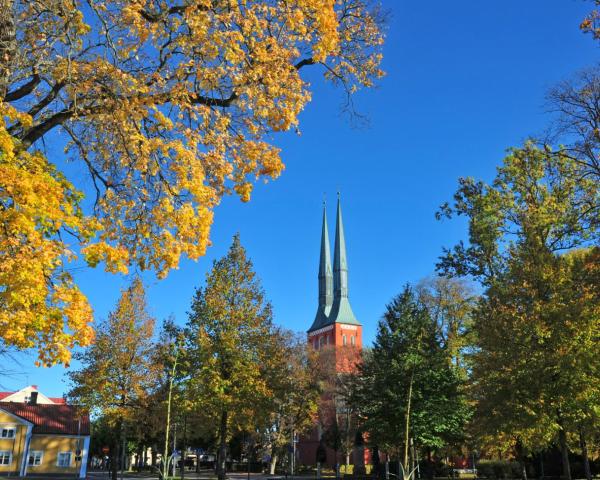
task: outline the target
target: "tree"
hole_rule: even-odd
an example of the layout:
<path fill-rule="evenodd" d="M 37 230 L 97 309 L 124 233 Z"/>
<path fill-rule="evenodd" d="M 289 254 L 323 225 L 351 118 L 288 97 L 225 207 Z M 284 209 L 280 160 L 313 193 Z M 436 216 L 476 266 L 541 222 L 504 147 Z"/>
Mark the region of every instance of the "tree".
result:
<path fill-rule="evenodd" d="M 235 192 L 244 201 L 249 200 L 254 180 L 276 178 L 284 168 L 279 149 L 269 142 L 272 134 L 298 128 L 298 115 L 311 99 L 310 85 L 300 74 L 309 67 L 320 67 L 326 80 L 340 87 L 349 98 L 358 88 L 371 86 L 381 74 L 382 14 L 366 0 L 315 0 L 234 2 L 229 0 L 0 0 L 0 225 L 0 330 L 6 342 L 24 348 L 38 346 L 42 363 L 69 362 L 69 349 L 74 345 L 91 343 L 91 309 L 69 273 L 68 264 L 80 259 L 93 267 L 103 262 L 108 272 L 127 272 L 132 265 L 141 270 L 154 269 L 161 278 L 177 265 L 182 255 L 196 260 L 206 252 L 214 208 L 224 195 Z M 68 181 L 58 166 L 64 162 L 59 158 L 47 159 L 39 149 L 59 131 L 67 137 L 66 154 L 81 164 L 89 177 L 77 186 Z M 82 208 L 86 183 L 91 191 L 90 208 Z"/>
<path fill-rule="evenodd" d="M 586 16 L 580 25 L 580 29 L 585 33 L 589 33 L 593 36 L 594 40 L 600 40 L 600 10 L 597 8 L 595 8 Z M 600 6 L 600 0 L 589 0 L 595 3 L 596 7 Z"/>
<path fill-rule="evenodd" d="M 473 391 L 477 406 L 476 422 L 479 431 L 485 435 L 508 436 L 515 446 L 540 451 L 557 439 L 563 456 L 563 475 L 570 479 L 567 442 L 569 432 L 578 433 L 585 445 L 585 435 L 597 428 L 600 393 L 598 386 L 600 371 L 595 345 L 600 327 L 598 312 L 598 294 L 600 283 L 597 273 L 598 250 L 587 252 L 574 252 L 564 256 L 556 256 L 546 253 L 547 259 L 543 260 L 543 253 L 529 259 L 524 253 L 516 256 L 508 272 L 490 288 L 477 313 L 475 326 L 478 340 L 478 350 L 474 356 Z"/>
<path fill-rule="evenodd" d="M 265 422 L 271 412 L 264 406 L 271 401 L 273 394 L 268 375 L 273 370 L 272 363 L 285 362 L 284 358 L 275 346 L 271 307 L 265 300 L 261 286 L 237 234 L 226 256 L 215 262 L 207 275 L 205 288 L 197 288 L 193 301 L 188 323 L 188 350 L 190 369 L 190 397 L 195 400 L 195 410 L 204 415 L 206 423 L 218 431 L 218 475 L 221 480 L 225 479 L 227 443 L 232 433 L 253 430 L 256 425 Z"/>
<path fill-rule="evenodd" d="M 396 456 L 401 462 L 406 473 L 410 472 L 409 459 L 409 446 L 412 438 L 418 448 L 422 448 L 430 452 L 460 438 L 469 413 L 461 386 L 461 380 L 456 369 L 448 361 L 449 356 L 439 337 L 439 332 L 427 308 L 417 298 L 411 287 L 407 286 L 387 307 L 384 315 L 378 325 L 377 335 L 372 350 L 368 352 L 358 370 L 358 382 L 353 395 L 353 402 L 357 407 L 364 422 L 363 426 L 373 444 Z"/>
<path fill-rule="evenodd" d="M 125 456 L 125 445 L 128 423 L 134 418 L 136 410 L 145 408 L 149 390 L 155 382 L 157 366 L 152 359 L 154 320 L 148 313 L 143 283 L 139 278 L 135 278 L 129 287 L 122 292 L 115 310 L 110 313 L 107 320 L 98 325 L 95 343 L 82 352 L 75 355 L 75 359 L 81 362 L 81 369 L 69 373 L 71 389 L 68 395 L 73 401 L 87 408 L 95 415 L 102 415 L 113 429 L 112 461 L 112 479 L 117 479 L 117 452 L 121 453 L 120 460 L 122 467 Z"/>
<path fill-rule="evenodd" d="M 316 365 L 315 352 L 307 345 L 305 336 L 294 336 L 291 332 L 279 331 L 276 335 L 276 341 L 279 345 L 278 349 L 283 355 L 270 364 L 274 370 L 266 375 L 273 391 L 272 405 L 270 409 L 270 420 L 267 425 L 267 440 L 270 445 L 270 473 L 274 474 L 278 460 L 286 455 L 288 446 L 293 442 L 296 435 L 301 435 L 313 428 L 318 406 L 320 390 L 318 372 Z"/>
<path fill-rule="evenodd" d="M 539 148 L 529 142 L 521 148 L 511 148 L 492 185 L 470 178 L 459 178 L 459 188 L 455 194 L 453 204 L 444 203 L 437 214 L 438 219 L 462 216 L 467 217 L 469 223 L 468 246 L 461 241 L 451 249 L 444 249 L 444 254 L 437 265 L 439 271 L 449 276 L 472 277 L 487 287 L 502 273 L 506 271 L 513 254 L 511 247 L 517 243 L 528 244 L 532 252 L 538 249 L 556 253 L 579 247 L 598 240 L 600 229 L 600 186 L 595 180 L 579 176 L 579 165 L 567 154 L 558 154 Z"/>
<path fill-rule="evenodd" d="M 547 101 L 549 110 L 557 115 L 551 129 L 551 140 L 555 142 L 560 141 L 564 146 L 557 154 L 562 155 L 567 155 L 579 165 L 581 175 L 600 181 L 600 68 L 596 66 L 582 71 L 570 79 L 561 82 L 549 91 L 547 95 Z"/>
<path fill-rule="evenodd" d="M 416 291 L 419 301 L 424 304 L 435 323 L 442 345 L 448 354 L 450 360 L 455 367 L 460 369 L 465 379 L 467 378 L 467 362 L 466 355 L 473 344 L 472 333 L 472 317 L 477 298 L 471 285 L 461 279 L 439 276 L 423 279 L 416 287 Z"/>
<path fill-rule="evenodd" d="M 568 405 L 571 399 L 597 395 L 585 385 L 598 373 L 591 356 L 594 349 L 588 340 L 597 336 L 597 315 L 588 313 L 598 301 L 588 293 L 599 288 L 594 276 L 575 287 L 575 270 L 569 267 L 569 251 L 597 240 L 599 223 L 598 182 L 579 175 L 579 165 L 571 156 L 553 153 L 527 144 L 524 148 L 511 150 L 493 183 L 488 185 L 468 179 L 462 180 L 452 208 L 444 205 L 442 213 L 468 216 L 470 245 L 461 244 L 446 252 L 438 267 L 447 274 L 476 276 L 486 288 L 475 313 L 474 327 L 477 341 L 473 370 L 473 392 L 477 407 L 476 422 L 483 433 L 511 441 L 522 464 L 524 448 L 540 449 L 557 439 L 562 451 L 564 476 L 570 478 L 567 438 L 571 423 Z M 588 292 L 583 301 L 581 292 Z"/>

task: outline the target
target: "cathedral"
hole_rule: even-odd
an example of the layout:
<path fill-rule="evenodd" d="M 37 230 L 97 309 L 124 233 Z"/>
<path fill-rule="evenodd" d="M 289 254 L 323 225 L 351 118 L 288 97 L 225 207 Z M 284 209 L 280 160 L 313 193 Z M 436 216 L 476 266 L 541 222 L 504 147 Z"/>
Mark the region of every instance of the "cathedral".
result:
<path fill-rule="evenodd" d="M 314 465 L 318 463 L 331 467 L 341 463 L 352 463 L 356 466 L 361 465 L 363 469 L 366 458 L 364 448 L 356 449 L 354 439 L 356 432 L 352 430 L 348 410 L 337 392 L 338 380 L 355 369 L 362 349 L 362 326 L 356 318 L 350 304 L 348 290 L 348 271 L 345 240 L 340 198 L 338 197 L 334 247 L 333 270 L 331 265 L 330 242 L 326 210 L 324 206 L 323 215 L 318 280 L 318 306 L 314 320 L 307 332 L 307 340 L 312 349 L 318 350 L 321 367 L 328 371 L 329 386 L 323 394 L 315 426 L 311 433 L 301 438 L 298 445 L 299 462 L 304 465 Z M 340 448 L 341 441 L 333 441 L 330 432 L 334 430 L 339 433 L 343 429 L 347 447 Z"/>
<path fill-rule="evenodd" d="M 333 272 L 331 266 L 330 246 L 326 211 L 324 207 L 323 216 L 318 280 L 319 284 L 318 306 L 316 316 L 308 332 L 308 341 L 317 349 L 327 346 L 350 346 L 360 349 L 362 345 L 362 327 L 356 318 L 350 305 L 348 293 L 348 272 L 345 241 L 340 200 L 338 198 L 334 252 Z"/>

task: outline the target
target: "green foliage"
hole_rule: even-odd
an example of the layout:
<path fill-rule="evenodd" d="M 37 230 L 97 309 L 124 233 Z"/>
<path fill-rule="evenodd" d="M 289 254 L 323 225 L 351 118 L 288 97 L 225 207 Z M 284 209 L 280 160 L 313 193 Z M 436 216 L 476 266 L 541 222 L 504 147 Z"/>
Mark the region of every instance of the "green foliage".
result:
<path fill-rule="evenodd" d="M 359 376 L 353 399 L 364 421 L 364 429 L 369 432 L 369 441 L 389 452 L 399 452 L 405 443 L 405 423 L 408 406 L 407 401 L 412 378 L 412 405 L 410 409 L 410 435 L 418 447 L 438 448 L 461 437 L 463 427 L 469 413 L 461 387 L 460 375 L 451 365 L 448 353 L 442 344 L 438 330 L 427 308 L 419 301 L 411 288 L 407 286 L 403 292 L 392 300 L 379 324 L 374 346 L 365 356 L 363 364 L 359 368 Z"/>
<path fill-rule="evenodd" d="M 461 244 L 446 252 L 438 267 L 447 274 L 475 276 L 486 287 L 474 315 L 475 350 L 471 391 L 477 407 L 474 427 L 481 443 L 515 447 L 515 454 L 521 459 L 525 449 L 542 449 L 559 438 L 563 454 L 564 475 L 568 477 L 567 431 L 592 430 L 598 426 L 600 365 L 596 351 L 600 330 L 600 284 L 598 247 L 584 248 L 598 242 L 600 229 L 600 187 L 596 181 L 581 174 L 581 165 L 564 151 L 553 153 L 528 143 L 523 148 L 511 150 L 491 185 L 469 179 L 462 180 L 453 206 L 443 205 L 441 215 L 467 215 L 469 222 L 469 246 Z"/>
<path fill-rule="evenodd" d="M 506 479 L 521 478 L 521 467 L 519 463 L 515 461 L 501 460 L 481 460 L 476 464 L 478 477 L 501 479 Z"/>
<path fill-rule="evenodd" d="M 534 250 L 559 252 L 574 248 L 599 239 L 600 215 L 600 185 L 593 179 L 581 177 L 578 163 L 566 154 L 552 153 L 528 143 L 524 147 L 511 149 L 492 184 L 488 185 L 470 178 L 460 178 L 453 205 L 444 204 L 438 213 L 437 217 L 467 216 L 469 223 L 469 244 L 465 245 L 461 242 L 452 249 L 447 249 L 437 266 L 440 271 L 454 276 L 472 276 L 488 286 L 493 278 L 506 271 L 515 248 L 520 245 Z"/>
<path fill-rule="evenodd" d="M 272 324 L 272 313 L 270 304 L 265 301 L 263 291 L 237 235 L 227 255 L 214 263 L 211 271 L 207 275 L 205 288 L 198 288 L 194 297 L 187 327 L 187 360 L 189 367 L 188 393 L 192 412 L 203 420 L 207 430 L 218 431 L 219 443 L 219 478 L 225 477 L 226 444 L 233 432 L 263 430 L 272 424 L 272 414 L 276 407 L 276 391 L 289 388 L 283 385 L 281 366 L 288 366 L 286 349 L 279 333 Z"/>
<path fill-rule="evenodd" d="M 191 372 L 189 383 L 190 397 L 197 399 L 196 410 L 206 416 L 205 420 L 214 426 L 218 425 L 223 411 L 229 412 L 229 421 L 235 431 L 254 426 L 257 416 L 263 413 L 259 408 L 271 394 L 266 373 L 271 364 L 277 357 L 273 358 L 273 331 L 271 305 L 265 301 L 262 289 L 237 235 L 227 255 L 213 264 L 213 268 L 207 275 L 205 288 L 197 288 L 193 301 L 188 323 L 187 346 Z"/>

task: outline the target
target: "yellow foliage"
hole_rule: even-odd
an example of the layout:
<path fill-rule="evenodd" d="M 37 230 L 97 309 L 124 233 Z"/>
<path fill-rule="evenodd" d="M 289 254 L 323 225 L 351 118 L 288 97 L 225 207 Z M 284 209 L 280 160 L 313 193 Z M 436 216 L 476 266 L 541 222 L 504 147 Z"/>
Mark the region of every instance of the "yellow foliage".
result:
<path fill-rule="evenodd" d="M 89 239 L 94 233 L 94 223 L 83 216 L 79 207 L 80 195 L 66 179 L 38 152 L 30 153 L 22 149 L 6 129 L 4 122 L 0 120 L 0 286 L 0 330 L 4 342 L 22 348 L 39 347 L 39 361 L 42 365 L 57 362 L 69 363 L 71 349 L 75 344 L 88 345 L 93 339 L 91 307 L 64 267 L 65 263 L 76 259 L 64 237 L 57 235 L 62 230 L 67 230 L 82 239 Z M 10 116 L 14 113 L 5 108 L 2 118 Z"/>
<path fill-rule="evenodd" d="M 284 167 L 280 150 L 271 144 L 272 133 L 299 128 L 298 116 L 311 99 L 310 86 L 301 76 L 302 68 L 319 65 L 327 78 L 350 94 L 380 77 L 382 34 L 376 14 L 364 0 L 270 0 L 248 1 L 216 0 L 96 0 L 83 8 L 82 2 L 69 0 L 6 0 L 13 4 L 14 18 L 5 10 L 0 17 L 16 27 L 14 60 L 5 93 L 0 80 L 0 104 L 2 119 L 0 131 L 3 247 L 1 317 L 2 339 L 21 348 L 39 346 L 42 363 L 68 362 L 68 350 L 75 342 L 89 342 L 91 314 L 76 314 L 75 308 L 85 309 L 71 277 L 65 271 L 65 262 L 84 261 L 93 267 L 102 263 L 108 272 L 126 273 L 132 266 L 140 270 L 154 269 L 161 278 L 178 265 L 182 256 L 196 260 L 207 250 L 214 209 L 225 194 L 238 194 L 242 201 L 249 201 L 255 181 L 278 178 Z M 48 161 L 33 149 L 38 141 L 61 125 L 69 141 L 65 152 L 87 169 L 96 197 L 88 217 L 80 209 L 81 194 Z"/>

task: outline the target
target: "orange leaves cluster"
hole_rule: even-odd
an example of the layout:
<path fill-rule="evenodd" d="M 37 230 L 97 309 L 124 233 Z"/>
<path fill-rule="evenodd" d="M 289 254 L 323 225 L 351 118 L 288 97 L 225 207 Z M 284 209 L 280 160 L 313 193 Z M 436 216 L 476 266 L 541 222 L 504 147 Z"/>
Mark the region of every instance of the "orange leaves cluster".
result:
<path fill-rule="evenodd" d="M 590 33 L 595 40 L 600 40 L 600 11 L 597 9 L 593 9 L 586 17 L 580 25 L 580 29 L 585 33 Z M 600 1 L 595 0 L 596 7 L 600 6 Z"/>
<path fill-rule="evenodd" d="M 65 239 L 58 232 L 67 230 L 83 238 L 91 238 L 96 226 L 95 221 L 83 216 L 79 207 L 80 195 L 66 179 L 38 152 L 26 153 L 10 135 L 2 121 L 0 125 L 0 286 L 0 331 L 5 342 L 20 348 L 41 347 L 39 361 L 44 364 L 69 361 L 69 351 L 75 344 L 88 345 L 93 338 L 92 311 L 85 297 L 73 282 L 71 276 L 63 270 L 64 263 L 73 259 L 74 255 Z M 17 112 L 5 107 L 1 117 L 13 117 Z"/>
<path fill-rule="evenodd" d="M 40 263 L 39 292 L 46 291 L 46 306 L 63 315 L 68 309 L 51 300 L 55 284 L 75 285 L 63 271 L 63 262 L 76 252 L 92 267 L 103 263 L 107 271 L 126 273 L 131 268 L 154 269 L 161 278 L 178 265 L 182 256 L 196 260 L 207 250 L 214 209 L 224 195 L 237 194 L 242 201 L 249 201 L 255 181 L 278 178 L 284 168 L 280 150 L 272 144 L 272 134 L 300 127 L 298 116 L 311 99 L 310 85 L 300 76 L 303 68 L 315 65 L 349 94 L 381 77 L 380 51 L 383 40 L 378 15 L 362 0 L 97 0 L 85 4 L 70 0 L 12 0 L 18 50 L 3 105 L 4 135 L 0 140 L 3 153 L 19 144 L 19 168 L 31 171 L 39 185 L 52 189 L 48 196 L 59 202 L 61 218 L 51 217 L 52 231 L 47 234 L 44 215 L 28 210 L 31 231 L 38 233 L 52 255 Z M 59 126 L 69 140 L 65 152 L 89 171 L 93 208 L 87 219 L 79 209 L 80 194 L 41 155 L 25 152 Z M 56 322 L 53 330 L 66 335 L 65 348 L 78 338 L 87 343 L 89 336 L 77 314 L 72 328 Z M 48 360 L 67 361 L 68 353 L 55 354 L 53 348 Z M 22 243 L 32 250 L 37 249 L 32 233 Z M 69 232 L 75 232 L 74 248 L 64 241 Z M 21 346 L 30 344 L 5 335 L 6 340 Z M 10 203 L 18 193 L 13 190 L 3 200 Z M 6 155 L 4 162 L 15 169 L 17 164 Z M 23 175 L 16 188 L 28 189 Z M 44 331 L 35 327 L 22 338 Z M 35 325 L 34 309 L 28 319 Z M 42 207 L 52 208 L 52 200 Z"/>

